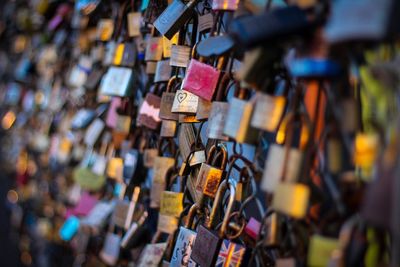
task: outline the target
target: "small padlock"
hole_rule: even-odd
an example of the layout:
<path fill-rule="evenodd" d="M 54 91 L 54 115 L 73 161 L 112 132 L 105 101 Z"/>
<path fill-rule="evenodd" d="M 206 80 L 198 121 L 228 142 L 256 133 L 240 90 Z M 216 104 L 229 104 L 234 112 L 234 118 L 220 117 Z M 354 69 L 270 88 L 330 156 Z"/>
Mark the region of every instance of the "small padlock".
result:
<path fill-rule="evenodd" d="M 234 139 L 239 143 L 255 144 L 258 139 L 258 131 L 251 127 L 250 123 L 254 107 L 254 103 L 255 99 L 253 98 L 249 101 L 244 100 L 244 89 L 239 88 L 239 94 L 237 97 L 233 97 L 229 103 L 229 107 L 225 124 L 224 129 L 224 133 L 225 135 Z"/>
<path fill-rule="evenodd" d="M 103 248 L 100 252 L 99 256 L 102 261 L 108 265 L 113 266 L 116 264 L 119 258 L 120 251 L 120 247 L 119 245 L 121 240 L 121 236 L 112 232 L 108 232 L 105 239 Z"/>
<path fill-rule="evenodd" d="M 190 258 L 194 241 L 196 237 L 197 233 L 193 230 L 192 226 L 194 218 L 199 208 L 198 204 L 193 204 L 190 209 L 186 221 L 185 225 L 180 227 L 179 231 L 173 251 L 170 264 L 170 267 L 193 266 L 196 265 L 191 258 Z"/>
<path fill-rule="evenodd" d="M 172 138 L 176 136 L 177 128 L 177 122 L 173 120 L 162 120 L 161 125 L 160 133 L 160 137 Z"/>
<path fill-rule="evenodd" d="M 129 37 L 136 37 L 140 35 L 140 29 L 141 17 L 141 13 L 139 12 L 129 12 L 127 15 L 127 23 L 128 33 Z"/>
<path fill-rule="evenodd" d="M 191 257 L 196 263 L 203 267 L 210 267 L 215 265 L 219 254 L 224 235 L 225 229 L 227 229 L 228 221 L 233 207 L 235 196 L 235 189 L 234 182 L 230 180 L 224 180 L 220 185 L 217 192 L 210 216 L 205 226 L 201 225 L 199 226 L 198 231 L 193 247 Z M 216 233 L 212 229 L 214 226 L 216 219 L 216 215 L 218 207 L 221 203 L 222 198 L 224 194 L 229 186 L 230 194 L 229 201 L 227 206 L 220 230 Z"/>
<path fill-rule="evenodd" d="M 166 91 L 162 93 L 160 108 L 159 118 L 165 120 L 172 120 L 177 121 L 178 119 L 178 114 L 174 113 L 171 112 L 172 107 L 174 102 L 175 94 L 176 94 L 173 90 L 173 88 L 178 80 L 178 76 L 174 76 L 169 79 L 167 86 Z"/>
<path fill-rule="evenodd" d="M 224 172 L 227 164 L 227 152 L 224 146 L 219 146 L 218 148 L 214 145 L 209 150 L 206 163 L 202 163 L 200 169 L 197 180 L 196 189 L 197 193 L 203 194 L 209 197 L 214 198 L 217 191 L 220 183 L 223 177 Z M 218 168 L 211 165 L 216 160 L 215 156 L 217 155 L 217 150 L 219 150 L 222 154 L 221 166 Z"/>
<path fill-rule="evenodd" d="M 207 137 L 211 139 L 223 140 L 227 141 L 228 137 L 223 134 L 224 127 L 228 112 L 229 108 L 228 102 L 222 100 L 227 97 L 226 96 L 230 80 L 230 76 L 228 74 L 224 74 L 223 78 L 222 78 L 218 88 L 216 97 L 215 101 L 213 101 L 211 105 L 211 109 L 209 114 L 209 118 L 207 130 Z"/>
<path fill-rule="evenodd" d="M 300 135 L 299 148 L 291 148 L 291 141 L 294 130 L 293 125 L 295 117 L 294 113 L 289 113 L 282 121 L 276 136 L 277 144 L 273 144 L 269 147 L 268 155 L 265 166 L 261 188 L 267 192 L 274 192 L 277 185 L 282 180 L 293 183 L 297 181 L 302 161 L 303 151 L 307 142 L 309 134 L 309 129 L 304 116 L 300 116 L 302 123 L 301 131 Z M 283 147 L 278 144 L 282 144 L 284 142 L 286 143 Z"/>
<path fill-rule="evenodd" d="M 101 41 L 109 41 L 111 38 L 114 31 L 114 21 L 111 19 L 100 19 L 100 20 L 97 25 L 97 39 Z"/>
<path fill-rule="evenodd" d="M 290 183 L 284 182 L 278 184 L 276 188 L 273 196 L 272 207 L 277 211 L 292 217 L 298 219 L 304 218 L 307 212 L 308 206 L 309 201 L 310 191 L 309 187 L 303 184 L 297 183 Z"/>
<path fill-rule="evenodd" d="M 147 244 L 142 252 L 138 261 L 137 267 L 158 267 L 161 261 L 167 246 L 167 243 L 163 243 Z"/>
<path fill-rule="evenodd" d="M 172 45 L 171 48 L 170 65 L 174 67 L 177 67 L 186 68 L 189 62 L 191 53 L 191 48 L 190 46 L 182 45 Z"/>
<path fill-rule="evenodd" d="M 219 11 L 223 10 L 224 11 L 234 11 L 238 8 L 239 0 L 213 0 L 212 3 L 212 10 Z"/>
<path fill-rule="evenodd" d="M 162 156 L 163 148 L 162 150 L 163 141 L 169 141 L 170 146 L 172 141 L 173 140 L 161 139 L 159 144 L 158 155 L 154 160 L 153 173 L 153 178 L 151 190 L 150 195 L 150 207 L 155 208 L 160 208 L 161 195 L 165 188 L 165 178 L 167 173 L 170 168 L 174 167 L 175 163 L 175 158 Z M 173 155 L 175 154 L 171 153 Z"/>
<path fill-rule="evenodd" d="M 162 59 L 162 50 L 163 52 L 162 45 L 162 37 L 149 37 L 146 42 L 145 61 L 158 61 Z"/>
<path fill-rule="evenodd" d="M 170 78 L 172 69 L 169 63 L 169 60 L 161 60 L 157 62 L 156 70 L 154 80 L 154 82 L 167 82 Z"/>
<path fill-rule="evenodd" d="M 193 9 L 199 1 L 193 0 L 189 2 L 185 5 L 184 3 L 179 0 L 174 0 L 163 12 L 156 20 L 154 23 L 154 27 L 163 35 L 170 40 L 188 20 L 192 17 L 193 13 Z"/>
<path fill-rule="evenodd" d="M 260 129 L 267 131 L 273 132 L 277 130 L 278 125 L 281 120 L 286 104 L 286 98 L 282 96 L 271 96 L 267 94 L 257 93 L 256 98 L 255 108 L 253 114 L 251 122 L 251 126 L 255 128 Z M 264 115 L 268 114 L 268 116 Z"/>
<path fill-rule="evenodd" d="M 184 90 L 177 90 L 175 96 L 171 111 L 173 113 L 194 114 L 196 114 L 198 106 L 198 96 Z"/>
<path fill-rule="evenodd" d="M 147 92 L 145 99 L 142 104 L 140 108 L 138 117 L 137 118 L 137 124 L 142 125 L 154 130 L 156 130 L 160 127 L 161 120 L 159 117 L 160 108 L 161 102 L 161 98 L 157 95 L 155 93 L 149 92 L 148 94 Z M 157 84 L 154 89 L 154 90 L 158 90 L 159 85 Z"/>

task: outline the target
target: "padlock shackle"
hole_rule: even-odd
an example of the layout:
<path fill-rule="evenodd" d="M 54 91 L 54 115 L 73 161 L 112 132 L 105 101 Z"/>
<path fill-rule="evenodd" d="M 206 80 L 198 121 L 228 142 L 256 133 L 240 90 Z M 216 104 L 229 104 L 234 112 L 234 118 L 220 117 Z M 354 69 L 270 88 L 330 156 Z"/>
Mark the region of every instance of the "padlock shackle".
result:
<path fill-rule="evenodd" d="M 225 170 L 226 166 L 227 166 L 228 154 L 227 150 L 226 149 L 223 145 L 219 144 L 217 145 L 213 145 L 210 149 L 207 155 L 207 159 L 206 163 L 214 167 L 216 167 L 212 165 L 214 164 L 216 159 L 218 158 L 220 154 L 219 153 L 222 153 L 222 159 L 220 169 Z M 217 152 L 218 150 L 218 153 L 215 153 Z"/>
<path fill-rule="evenodd" d="M 168 82 L 167 85 L 165 92 L 172 92 L 172 88 L 175 84 L 176 86 L 177 81 L 178 83 L 180 79 L 178 75 L 175 75 L 171 77 Z"/>
<path fill-rule="evenodd" d="M 218 84 L 217 93 L 215 99 L 215 101 L 223 101 L 224 99 L 226 100 L 227 95 L 232 87 L 232 85 L 229 85 L 232 79 L 229 73 L 225 72 L 220 80 Z"/>
<path fill-rule="evenodd" d="M 190 208 L 188 213 L 186 223 L 185 221 L 184 227 L 188 229 L 192 229 L 192 226 L 194 218 L 198 211 L 199 211 L 200 207 L 197 203 L 194 203 Z"/>
<path fill-rule="evenodd" d="M 209 219 L 206 224 L 206 227 L 210 229 L 214 226 L 214 222 L 216 218 L 218 207 L 221 204 L 222 198 L 224 195 L 229 186 L 230 194 L 227 209 L 226 209 L 223 221 L 219 233 L 220 237 L 222 238 L 227 227 L 229 219 L 230 214 L 233 208 L 233 206 L 235 199 L 235 187 L 232 181 L 233 180 L 226 181 L 228 180 L 223 180 L 220 185 L 216 194 L 215 200 L 214 201 Z"/>

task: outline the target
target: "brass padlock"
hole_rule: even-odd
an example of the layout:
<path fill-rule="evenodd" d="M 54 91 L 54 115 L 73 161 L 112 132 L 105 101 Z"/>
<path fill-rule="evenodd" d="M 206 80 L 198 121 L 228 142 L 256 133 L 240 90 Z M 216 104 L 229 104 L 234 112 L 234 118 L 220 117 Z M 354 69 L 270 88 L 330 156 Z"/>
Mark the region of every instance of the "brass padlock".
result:
<path fill-rule="evenodd" d="M 227 152 L 223 144 L 218 147 L 214 145 L 210 149 L 207 156 L 207 162 L 201 164 L 200 170 L 197 179 L 196 190 L 199 194 L 203 194 L 209 197 L 213 198 L 217 192 L 220 183 L 227 164 L 227 156 L 228 158 Z M 219 149 L 221 154 L 222 152 L 222 157 L 221 164 L 219 168 L 213 166 L 217 158 L 215 157 Z"/>

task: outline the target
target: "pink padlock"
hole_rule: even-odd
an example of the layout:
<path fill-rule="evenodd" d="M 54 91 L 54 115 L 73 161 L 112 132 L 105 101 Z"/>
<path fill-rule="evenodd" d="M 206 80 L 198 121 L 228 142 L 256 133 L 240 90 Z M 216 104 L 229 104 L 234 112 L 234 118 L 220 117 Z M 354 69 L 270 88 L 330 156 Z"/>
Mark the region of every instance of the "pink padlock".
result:
<path fill-rule="evenodd" d="M 208 101 L 211 101 L 219 79 L 220 71 L 211 66 L 201 62 L 195 59 L 191 59 L 191 60 L 187 69 L 187 73 L 185 78 L 183 82 L 183 89 L 192 93 Z"/>
<path fill-rule="evenodd" d="M 260 230 L 261 224 L 261 223 L 257 221 L 257 220 L 252 217 L 251 217 L 244 230 L 246 234 L 252 238 L 254 240 L 256 240 Z"/>

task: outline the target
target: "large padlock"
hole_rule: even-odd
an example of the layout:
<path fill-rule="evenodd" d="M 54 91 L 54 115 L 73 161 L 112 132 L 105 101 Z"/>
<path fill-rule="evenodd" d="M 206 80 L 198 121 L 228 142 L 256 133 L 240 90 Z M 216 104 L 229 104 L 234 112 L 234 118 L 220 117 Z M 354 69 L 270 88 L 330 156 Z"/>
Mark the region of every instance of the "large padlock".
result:
<path fill-rule="evenodd" d="M 221 246 L 230 215 L 232 211 L 235 198 L 235 188 L 233 180 L 224 180 L 220 185 L 218 189 L 209 219 L 207 221 L 205 226 L 201 225 L 199 226 L 198 231 L 193 247 L 191 257 L 196 263 L 203 267 L 208 267 L 215 266 Z M 216 215 L 223 196 L 228 187 L 230 191 L 229 201 L 227 206 L 220 230 L 219 230 L 217 234 L 214 230 L 212 230 L 216 222 Z"/>
<path fill-rule="evenodd" d="M 292 148 L 291 145 L 292 137 L 294 130 L 293 126 L 295 117 L 295 113 L 288 113 L 282 121 L 276 136 L 276 142 L 279 144 L 272 144 L 269 149 L 262 181 L 261 188 L 265 191 L 271 193 L 274 191 L 279 182 L 283 180 L 292 183 L 297 181 L 303 157 L 303 151 L 307 142 L 309 133 L 309 128 L 303 116 L 300 116 L 303 123 L 301 128 L 299 148 Z M 285 147 L 280 145 L 285 141 Z"/>
<path fill-rule="evenodd" d="M 198 204 L 193 204 L 190 209 L 184 225 L 179 228 L 179 233 L 176 239 L 176 241 L 171 258 L 170 267 L 193 266 L 195 264 L 191 258 L 190 258 L 193 246 L 193 244 L 197 234 L 192 227 L 194 217 L 199 209 Z"/>
<path fill-rule="evenodd" d="M 217 86 L 220 74 L 219 70 L 218 70 L 211 66 L 204 63 L 204 58 L 195 59 L 196 52 L 196 48 L 193 48 L 192 53 L 192 59 L 191 59 L 187 69 L 185 79 L 184 77 L 182 88 L 187 91 L 192 93 L 208 101 L 212 100 L 215 90 Z"/>
<path fill-rule="evenodd" d="M 173 89 L 177 84 L 175 83 L 180 79 L 176 76 L 174 76 L 169 79 L 167 86 L 166 91 L 162 93 L 160 108 L 159 118 L 165 120 L 172 120 L 177 121 L 178 119 L 178 114 L 174 113 L 171 112 L 172 107 L 174 102 L 175 94 L 176 94 Z"/>
<path fill-rule="evenodd" d="M 245 100 L 245 92 L 243 88 L 239 88 L 239 94 L 237 97 L 233 97 L 229 103 L 229 107 L 225 124 L 224 129 L 224 134 L 229 137 L 233 138 L 235 140 L 240 143 L 256 144 L 258 137 L 258 131 L 251 127 L 250 123 L 254 107 L 254 103 L 255 99 L 253 98 L 248 101 Z"/>
<path fill-rule="evenodd" d="M 154 27 L 163 35 L 170 40 L 188 20 L 192 17 L 193 13 L 193 8 L 197 5 L 198 0 L 192 0 L 185 5 L 184 3 L 179 0 L 174 0 L 163 12 L 156 20 L 154 23 Z"/>
<path fill-rule="evenodd" d="M 218 148 L 214 145 L 209 150 L 206 163 L 202 163 L 200 169 L 197 180 L 196 189 L 197 193 L 203 194 L 209 197 L 213 198 L 217 192 L 220 183 L 227 164 L 228 157 L 227 152 L 224 146 L 220 145 Z M 220 168 L 214 167 L 212 163 L 215 163 L 216 157 L 218 150 L 222 153 L 222 158 Z"/>

